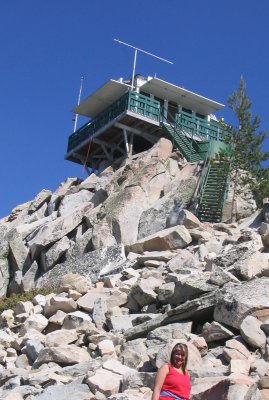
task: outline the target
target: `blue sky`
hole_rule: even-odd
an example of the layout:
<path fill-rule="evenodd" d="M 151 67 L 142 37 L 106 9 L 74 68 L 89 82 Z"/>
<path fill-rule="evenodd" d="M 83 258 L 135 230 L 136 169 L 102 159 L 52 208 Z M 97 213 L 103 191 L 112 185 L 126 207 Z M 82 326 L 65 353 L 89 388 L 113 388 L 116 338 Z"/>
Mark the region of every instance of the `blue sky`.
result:
<path fill-rule="evenodd" d="M 109 79 L 128 78 L 132 75 L 133 50 L 113 42 L 115 37 L 174 62 L 170 65 L 139 53 L 136 73 L 158 77 L 214 100 L 227 104 L 227 97 L 238 87 L 240 75 L 244 76 L 247 86 L 247 93 L 253 104 L 253 113 L 261 116 L 261 128 L 269 132 L 268 94 L 269 90 L 269 0 L 227 0 L 223 1 L 207 0 L 138 0 L 131 2 L 120 0 L 9 0 L 0 4 L 0 47 L 1 51 L 0 66 L 0 101 L 1 123 L 0 129 L 1 145 L 0 170 L 1 191 L 0 204 L 0 218 L 9 214 L 15 206 L 32 199 L 43 189 L 55 190 L 66 177 L 87 178 L 82 166 L 64 160 L 68 137 L 73 131 L 72 108 L 77 102 L 80 80 L 84 75 L 83 99 Z M 231 111 L 227 108 L 217 116 L 224 116 L 226 121 L 232 121 Z M 79 118 L 79 125 L 86 121 Z M 268 139 L 265 148 L 269 150 Z"/>

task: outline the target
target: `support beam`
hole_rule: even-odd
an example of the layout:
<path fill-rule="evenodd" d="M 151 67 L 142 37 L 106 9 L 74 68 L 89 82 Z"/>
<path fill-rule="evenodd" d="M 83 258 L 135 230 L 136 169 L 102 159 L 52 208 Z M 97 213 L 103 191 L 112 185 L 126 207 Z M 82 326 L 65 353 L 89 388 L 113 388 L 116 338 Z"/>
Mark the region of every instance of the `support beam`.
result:
<path fill-rule="evenodd" d="M 112 150 L 110 154 L 111 154 L 112 158 L 111 161 L 114 160 L 113 152 L 117 150 L 123 155 L 126 155 L 126 152 L 124 148 L 120 147 L 124 140 L 122 137 L 122 133 L 120 132 L 117 136 L 113 138 L 114 139 L 108 142 L 105 142 L 99 139 L 95 139 L 97 143 L 101 145 L 102 144 L 106 146 L 107 150 L 110 149 Z M 105 155 L 99 154 L 102 152 L 102 148 L 100 147 L 101 148 L 97 148 L 91 155 L 92 158 L 97 156 L 99 157 L 102 155 L 104 159 L 105 157 L 103 156 Z M 118 140 L 118 143 L 114 142 Z"/>
<path fill-rule="evenodd" d="M 119 147 L 119 145 L 121 143 L 116 144 L 114 140 L 109 142 L 98 139 L 93 139 L 94 143 L 99 144 L 106 147 L 106 149 L 118 150 L 122 152 L 124 151 Z M 94 154 L 93 152 L 92 154 Z"/>
<path fill-rule="evenodd" d="M 101 144 L 102 149 L 106 155 L 108 160 L 112 160 L 113 158 L 111 154 L 111 153 L 108 152 L 106 146 L 103 144 Z"/>
<path fill-rule="evenodd" d="M 141 130 L 128 126 L 125 125 L 120 123 L 116 123 L 115 126 L 124 130 L 125 129 L 130 132 L 142 137 L 149 141 L 149 142 L 153 144 L 156 143 L 156 142 L 158 138 L 155 136 L 147 133 Z"/>

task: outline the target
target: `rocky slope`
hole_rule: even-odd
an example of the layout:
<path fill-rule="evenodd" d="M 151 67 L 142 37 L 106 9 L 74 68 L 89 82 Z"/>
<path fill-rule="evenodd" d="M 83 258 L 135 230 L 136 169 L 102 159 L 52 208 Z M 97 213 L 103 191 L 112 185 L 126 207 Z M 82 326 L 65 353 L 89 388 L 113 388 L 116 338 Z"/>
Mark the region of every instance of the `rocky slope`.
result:
<path fill-rule="evenodd" d="M 0 295 L 23 292 L 36 288 L 50 288 L 50 295 L 37 295 L 30 301 L 17 303 L 15 310 L 3 310 L 0 320 L 0 399 L 57 400 L 119 399 L 123 400 L 150 399 L 156 369 L 167 359 L 171 346 L 178 341 L 186 341 L 190 354 L 188 366 L 192 380 L 192 400 L 221 399 L 234 400 L 269 399 L 269 271 L 268 264 L 269 224 L 260 221 L 258 213 L 236 224 L 202 224 L 189 210 L 198 183 L 199 165 L 185 163 L 178 153 L 172 153 L 172 144 L 163 138 L 152 149 L 121 165 L 114 165 L 98 176 L 92 175 L 83 182 L 77 179 L 66 179 L 54 193 L 44 190 L 32 201 L 14 209 L 10 215 L 0 221 Z M 256 209 L 252 202 L 249 208 L 242 200 L 242 214 L 250 214 Z"/>

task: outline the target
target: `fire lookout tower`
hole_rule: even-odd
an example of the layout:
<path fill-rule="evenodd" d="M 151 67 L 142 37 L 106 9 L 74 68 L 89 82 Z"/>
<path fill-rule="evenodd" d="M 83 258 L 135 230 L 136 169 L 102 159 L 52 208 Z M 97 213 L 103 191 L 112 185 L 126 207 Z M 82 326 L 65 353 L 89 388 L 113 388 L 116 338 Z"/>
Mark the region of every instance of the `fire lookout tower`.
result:
<path fill-rule="evenodd" d="M 178 86 L 155 77 L 136 75 L 133 80 L 109 80 L 72 110 L 77 114 L 88 117 L 89 121 L 69 136 L 66 159 L 101 171 L 118 159 L 124 157 L 132 158 L 135 154 L 146 150 L 164 136 L 171 140 L 175 148 L 178 148 L 188 162 L 202 162 L 207 165 L 207 172 L 200 190 L 198 217 L 202 220 L 213 221 L 220 221 L 227 189 L 227 172 L 220 183 L 220 171 L 227 171 L 227 166 L 213 159 L 218 152 L 225 147 L 224 139 L 225 131 L 213 113 L 221 109 L 224 105 Z"/>

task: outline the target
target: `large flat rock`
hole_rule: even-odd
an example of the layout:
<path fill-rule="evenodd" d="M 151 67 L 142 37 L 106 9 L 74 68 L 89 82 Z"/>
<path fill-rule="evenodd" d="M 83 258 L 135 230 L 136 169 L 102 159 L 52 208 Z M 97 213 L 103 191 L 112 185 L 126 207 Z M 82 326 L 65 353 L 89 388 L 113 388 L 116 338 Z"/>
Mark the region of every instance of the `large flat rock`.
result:
<path fill-rule="evenodd" d="M 192 242 L 191 236 L 185 226 L 181 225 L 178 225 L 173 227 L 165 229 L 156 233 L 146 237 L 135 243 L 131 245 L 127 246 L 127 250 L 133 252 L 138 253 L 142 253 L 146 251 L 164 251 L 168 250 L 181 249 L 185 247 Z"/>
<path fill-rule="evenodd" d="M 264 318 L 269 315 L 269 278 L 265 277 L 255 279 L 239 286 L 231 284 L 227 285 L 220 293 L 218 297 L 214 313 L 214 317 L 215 321 L 226 324 L 227 325 L 239 329 L 243 319 L 249 315 L 258 316 L 262 314 Z"/>
<path fill-rule="evenodd" d="M 39 281 L 37 286 L 42 287 L 51 286 L 52 281 L 54 286 L 58 286 L 61 282 L 63 276 L 70 273 L 74 273 L 79 274 L 85 277 L 90 277 L 91 281 L 94 283 L 99 280 L 100 275 L 103 271 L 118 265 L 125 260 L 125 256 L 122 245 L 116 246 L 111 246 L 96 250 L 85 254 L 80 257 L 69 258 L 66 262 L 57 265 L 52 269 L 43 275 Z"/>

